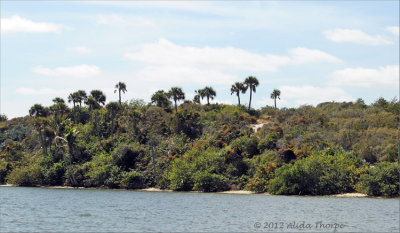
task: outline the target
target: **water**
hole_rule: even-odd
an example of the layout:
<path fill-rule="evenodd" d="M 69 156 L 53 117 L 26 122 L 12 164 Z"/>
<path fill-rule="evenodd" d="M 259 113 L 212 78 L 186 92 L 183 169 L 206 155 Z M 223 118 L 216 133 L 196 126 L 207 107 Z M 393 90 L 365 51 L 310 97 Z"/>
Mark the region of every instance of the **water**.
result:
<path fill-rule="evenodd" d="M 308 197 L 224 194 L 206 193 L 162 192 L 154 192 L 114 190 L 69 189 L 24 188 L 20 187 L 0 187 L 0 231 L 47 232 L 145 232 L 253 232 L 334 232 L 335 223 L 337 232 L 399 232 L 399 199 L 354 198 Z M 315 226 L 320 220 L 326 229 L 321 225 Z"/>

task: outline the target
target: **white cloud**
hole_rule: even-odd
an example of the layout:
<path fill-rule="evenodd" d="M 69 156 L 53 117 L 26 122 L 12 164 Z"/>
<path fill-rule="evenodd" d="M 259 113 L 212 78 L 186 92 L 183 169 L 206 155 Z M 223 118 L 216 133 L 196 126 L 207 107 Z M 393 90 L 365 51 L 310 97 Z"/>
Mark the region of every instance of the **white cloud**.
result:
<path fill-rule="evenodd" d="M 332 84 L 338 85 L 349 86 L 367 87 L 371 88 L 376 87 L 399 88 L 399 66 L 397 65 L 381 67 L 377 69 L 361 68 L 348 68 L 340 70 L 335 71 L 332 75 Z"/>
<path fill-rule="evenodd" d="M 318 87 L 306 85 L 304 86 L 282 86 L 279 88 L 281 91 L 281 99 L 287 101 L 296 105 L 305 105 L 303 104 L 312 105 L 316 105 L 323 102 L 335 101 L 339 102 L 346 101 L 353 101 L 354 98 L 341 89 L 336 87 Z"/>
<path fill-rule="evenodd" d="M 177 45 L 165 39 L 161 39 L 156 43 L 148 44 L 144 44 L 136 48 L 134 52 L 125 53 L 125 57 L 136 62 L 144 63 L 144 68 L 139 72 L 138 76 L 146 80 L 151 80 L 154 82 L 193 83 L 208 84 L 225 84 L 239 79 L 231 72 L 243 71 L 251 73 L 262 72 L 270 72 L 277 71 L 279 66 L 293 64 L 298 64 L 328 62 L 339 62 L 339 59 L 322 51 L 303 48 L 296 48 L 289 51 L 290 56 L 284 56 L 267 54 L 263 55 L 250 52 L 242 49 L 230 47 L 219 48 L 205 47 L 201 48 L 195 47 Z"/>
<path fill-rule="evenodd" d="M 84 46 L 79 46 L 71 48 L 70 49 L 70 50 L 76 52 L 76 53 L 85 54 L 90 54 L 92 53 L 92 49 Z"/>
<path fill-rule="evenodd" d="M 392 42 L 386 39 L 379 35 L 372 36 L 367 34 L 360 30 L 354 29 L 335 29 L 333 30 L 328 30 L 324 31 L 324 34 L 326 38 L 332 41 L 337 42 L 348 42 L 361 44 L 370 45 L 375 45 L 392 44 Z"/>
<path fill-rule="evenodd" d="M 395 35 L 400 35 L 400 27 L 396 26 L 393 26 L 385 28 L 390 32 Z"/>
<path fill-rule="evenodd" d="M 91 77 L 99 75 L 101 73 L 99 67 L 92 65 L 87 65 L 83 65 L 66 67 L 59 67 L 52 69 L 39 66 L 35 67 L 33 70 L 35 73 L 46 76 L 60 77 L 73 78 L 80 78 Z"/>
<path fill-rule="evenodd" d="M 46 33 L 51 32 L 60 33 L 61 31 L 62 26 L 57 24 L 44 22 L 34 22 L 28 19 L 24 18 L 21 17 L 17 15 L 14 15 L 9 18 L 1 18 L 1 33 L 19 32 L 40 33 Z"/>
<path fill-rule="evenodd" d="M 97 15 L 97 19 L 96 20 L 97 24 L 103 25 L 122 26 L 129 26 L 144 27 L 148 27 L 152 28 L 156 27 L 156 23 L 154 21 L 144 17 L 136 16 L 128 15 L 130 16 L 124 16 L 116 14 L 111 14 L 107 15 Z"/>
<path fill-rule="evenodd" d="M 173 66 L 164 65 L 160 66 L 150 66 L 146 67 L 138 72 L 137 76 L 144 82 L 156 83 L 159 85 L 167 85 L 194 84 L 207 85 L 211 83 L 214 84 L 223 84 L 230 83 L 238 79 L 236 76 L 217 71 L 218 70 L 209 70 L 199 69 L 195 67 L 187 66 Z"/>
<path fill-rule="evenodd" d="M 70 92 L 70 90 L 63 90 L 47 88 L 34 89 L 34 88 L 21 87 L 16 89 L 16 93 L 24 95 L 60 95 L 65 94 Z"/>
<path fill-rule="evenodd" d="M 341 60 L 332 55 L 329 54 L 319 50 L 315 50 L 304 48 L 299 47 L 291 50 L 289 50 L 289 52 L 292 56 L 292 63 L 296 64 L 315 63 L 327 62 L 330 63 L 337 63 L 341 62 Z"/>

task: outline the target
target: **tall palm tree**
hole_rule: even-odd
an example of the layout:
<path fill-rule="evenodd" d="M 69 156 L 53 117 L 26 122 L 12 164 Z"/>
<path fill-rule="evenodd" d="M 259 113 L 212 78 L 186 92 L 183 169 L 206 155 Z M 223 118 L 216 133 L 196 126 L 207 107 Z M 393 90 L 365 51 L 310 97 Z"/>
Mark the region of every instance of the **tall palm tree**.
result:
<path fill-rule="evenodd" d="M 253 76 L 249 76 L 249 77 L 245 79 L 244 83 L 246 91 L 247 91 L 248 87 L 250 90 L 250 97 L 248 110 L 250 110 L 251 106 L 252 96 L 252 92 L 256 92 L 256 88 L 259 84 L 259 82 L 257 78 Z"/>
<path fill-rule="evenodd" d="M 276 109 L 276 101 L 277 97 L 279 100 L 280 98 L 281 91 L 278 89 L 274 89 L 270 96 L 271 99 L 274 99 L 274 105 Z"/>
<path fill-rule="evenodd" d="M 82 106 L 82 101 L 84 104 L 87 99 L 87 95 L 86 91 L 82 90 L 78 90 L 76 93 L 78 102 L 80 107 Z"/>
<path fill-rule="evenodd" d="M 114 90 L 114 92 L 115 94 L 118 90 L 119 96 L 119 103 L 121 106 L 121 92 L 125 93 L 126 91 L 127 93 L 126 84 L 123 82 L 119 82 L 119 83 L 115 85 L 115 89 L 117 90 Z"/>
<path fill-rule="evenodd" d="M 100 90 L 93 90 L 90 92 L 90 96 L 92 96 L 97 103 L 103 105 L 105 104 L 106 98 L 105 94 Z"/>
<path fill-rule="evenodd" d="M 106 107 L 107 110 L 111 119 L 111 134 L 113 137 L 114 127 L 114 120 L 117 114 L 120 109 L 121 106 L 117 103 L 115 102 L 111 102 L 107 104 Z"/>
<path fill-rule="evenodd" d="M 39 134 L 39 138 L 41 142 L 44 154 L 47 155 L 47 148 L 44 136 L 43 137 L 42 128 L 43 130 L 47 122 L 46 116 L 47 118 L 48 112 L 46 108 L 45 108 L 40 104 L 35 104 L 30 108 L 29 113 L 29 115 L 36 118 L 34 124 Z"/>
<path fill-rule="evenodd" d="M 170 102 L 168 98 L 168 94 L 162 90 L 160 90 L 158 91 L 152 95 L 151 100 L 151 102 L 156 104 L 156 106 L 163 108 L 167 108 L 170 104 Z"/>
<path fill-rule="evenodd" d="M 68 102 L 71 103 L 72 101 L 73 105 L 73 107 L 75 111 L 76 103 L 80 102 L 79 101 L 79 97 L 77 92 L 73 92 L 75 93 L 71 93 L 68 97 Z"/>
<path fill-rule="evenodd" d="M 245 93 L 246 89 L 244 84 L 240 82 L 234 82 L 236 83 L 232 85 L 231 90 L 231 95 L 235 93 L 237 95 L 238 99 L 238 104 L 240 107 L 240 92 Z"/>
<path fill-rule="evenodd" d="M 185 99 L 185 95 L 181 88 L 177 87 L 172 87 L 168 93 L 168 97 L 173 99 L 174 100 L 176 113 L 177 113 L 177 101 L 179 100 L 183 100 Z"/>
<path fill-rule="evenodd" d="M 90 95 L 85 102 L 85 103 L 88 107 L 89 111 L 89 113 L 91 116 L 91 123 L 93 123 L 92 111 L 96 109 L 100 109 L 102 104 L 103 105 L 104 105 L 106 100 L 106 97 L 102 91 L 98 90 L 92 90 Z"/>
<path fill-rule="evenodd" d="M 206 87 L 200 90 L 199 89 L 200 95 L 200 97 L 203 99 L 205 96 L 207 99 L 207 105 L 209 105 L 209 101 L 210 99 L 213 100 L 216 95 L 216 93 L 214 89 L 212 87 L 206 86 Z"/>
<path fill-rule="evenodd" d="M 197 89 L 199 90 L 195 90 L 196 95 L 194 97 L 193 102 L 200 104 L 200 102 L 201 104 L 200 99 L 202 99 L 206 96 L 204 96 L 204 93 L 203 89 Z"/>

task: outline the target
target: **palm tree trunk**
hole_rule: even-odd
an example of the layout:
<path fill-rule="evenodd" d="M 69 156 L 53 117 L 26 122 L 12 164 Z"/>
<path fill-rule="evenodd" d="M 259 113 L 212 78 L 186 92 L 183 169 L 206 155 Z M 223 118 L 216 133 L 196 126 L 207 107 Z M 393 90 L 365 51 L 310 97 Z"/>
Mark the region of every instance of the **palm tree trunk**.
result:
<path fill-rule="evenodd" d="M 114 121 L 114 116 L 112 116 L 111 122 L 112 120 L 111 125 L 111 136 L 113 137 Z"/>
<path fill-rule="evenodd" d="M 119 103 L 121 106 L 121 89 L 119 89 Z"/>
<path fill-rule="evenodd" d="M 37 128 L 37 129 L 39 133 L 39 137 L 41 142 L 44 154 L 47 155 L 47 151 L 46 144 L 44 140 L 42 132 L 40 127 Z"/>
<path fill-rule="evenodd" d="M 238 101 L 238 106 L 240 106 L 240 99 L 239 92 L 237 93 Z"/>
<path fill-rule="evenodd" d="M 274 105 L 276 109 L 276 96 L 274 99 Z"/>
<path fill-rule="evenodd" d="M 250 85 L 250 97 L 248 110 L 250 110 L 251 106 L 252 94 L 252 88 Z"/>
<path fill-rule="evenodd" d="M 207 94 L 207 105 L 209 105 L 209 96 Z"/>
<path fill-rule="evenodd" d="M 177 114 L 177 100 L 174 99 L 175 105 L 175 109 Z"/>
<path fill-rule="evenodd" d="M 95 113 L 94 120 L 95 118 L 95 124 L 96 134 L 97 134 L 100 145 L 102 145 L 100 133 L 98 127 L 98 117 Z"/>

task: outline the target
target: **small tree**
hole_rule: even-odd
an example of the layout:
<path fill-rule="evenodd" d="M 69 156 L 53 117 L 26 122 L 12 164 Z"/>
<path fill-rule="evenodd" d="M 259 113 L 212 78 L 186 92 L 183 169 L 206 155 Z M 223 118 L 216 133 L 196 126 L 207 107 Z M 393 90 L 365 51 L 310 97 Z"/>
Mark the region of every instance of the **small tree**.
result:
<path fill-rule="evenodd" d="M 151 102 L 156 104 L 156 106 L 160 107 L 165 109 L 166 107 L 167 109 L 170 104 L 170 102 L 168 98 L 168 94 L 164 91 L 162 90 L 160 90 L 158 91 L 152 95 L 151 100 Z"/>
<path fill-rule="evenodd" d="M 274 99 L 274 106 L 276 109 L 276 100 L 277 98 L 280 99 L 280 95 L 281 93 L 279 89 L 274 89 L 270 96 L 271 99 Z"/>
<path fill-rule="evenodd" d="M 203 99 L 205 96 L 207 99 L 207 105 L 211 104 L 209 102 L 210 98 L 212 101 L 216 95 L 216 93 L 214 89 L 212 87 L 206 86 L 205 88 L 198 91 L 200 94 L 201 99 Z"/>
<path fill-rule="evenodd" d="M 237 96 L 238 100 L 238 104 L 240 107 L 240 92 L 245 93 L 246 89 L 244 84 L 240 82 L 236 82 L 236 83 L 232 85 L 231 90 L 231 95 L 235 93 Z"/>
<path fill-rule="evenodd" d="M 248 90 L 246 89 L 250 89 L 250 96 L 249 105 L 248 109 L 250 110 L 251 106 L 252 96 L 252 92 L 256 92 L 256 88 L 259 84 L 259 82 L 257 78 L 253 76 L 248 76 L 250 77 L 246 78 L 244 83 L 246 91 Z"/>
<path fill-rule="evenodd" d="M 185 95 L 181 88 L 177 87 L 172 87 L 170 91 L 168 93 L 168 97 L 173 99 L 174 101 L 176 113 L 177 113 L 177 101 L 179 100 L 183 100 L 185 99 Z"/>
<path fill-rule="evenodd" d="M 126 84 L 122 82 L 119 82 L 119 83 L 115 85 L 115 89 L 114 92 L 115 94 L 118 90 L 119 96 L 119 103 L 121 106 L 121 92 L 125 93 L 126 91 L 127 93 Z"/>

